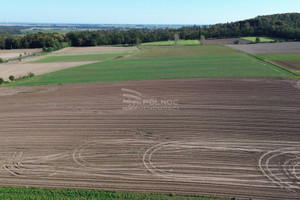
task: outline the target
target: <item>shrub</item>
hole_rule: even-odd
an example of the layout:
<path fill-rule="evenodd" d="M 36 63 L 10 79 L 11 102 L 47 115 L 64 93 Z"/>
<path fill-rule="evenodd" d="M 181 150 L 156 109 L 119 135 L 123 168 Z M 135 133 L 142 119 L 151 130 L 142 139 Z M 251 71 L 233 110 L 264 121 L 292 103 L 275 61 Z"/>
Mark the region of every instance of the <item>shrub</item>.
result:
<path fill-rule="evenodd" d="M 27 76 L 29 78 L 35 76 L 35 74 L 31 72 L 29 72 Z"/>
<path fill-rule="evenodd" d="M 0 78 L 0 84 L 1 86 L 4 82 L 4 79 L 2 78 Z"/>
<path fill-rule="evenodd" d="M 34 77 L 36 75 L 34 73 L 30 72 L 26 75 L 24 76 L 20 76 L 17 78 L 13 80 L 17 81 L 22 80 L 28 78 Z"/>
<path fill-rule="evenodd" d="M 234 43 L 235 44 L 239 44 L 241 42 L 239 40 L 235 40 Z"/>
<path fill-rule="evenodd" d="M 12 81 L 16 80 L 15 79 L 15 77 L 11 75 L 10 77 L 9 75 L 9 80 Z"/>
<path fill-rule="evenodd" d="M 260 43 L 260 38 L 258 36 L 256 39 L 256 43 Z"/>
<path fill-rule="evenodd" d="M 4 63 L 5 62 L 1 57 L 0 59 L 0 63 Z"/>
<path fill-rule="evenodd" d="M 205 43 L 205 36 L 203 35 L 200 36 L 200 41 L 201 45 L 204 45 Z"/>
<path fill-rule="evenodd" d="M 18 60 L 21 61 L 22 61 L 23 56 L 21 55 L 23 54 L 19 54 L 19 56 Z"/>

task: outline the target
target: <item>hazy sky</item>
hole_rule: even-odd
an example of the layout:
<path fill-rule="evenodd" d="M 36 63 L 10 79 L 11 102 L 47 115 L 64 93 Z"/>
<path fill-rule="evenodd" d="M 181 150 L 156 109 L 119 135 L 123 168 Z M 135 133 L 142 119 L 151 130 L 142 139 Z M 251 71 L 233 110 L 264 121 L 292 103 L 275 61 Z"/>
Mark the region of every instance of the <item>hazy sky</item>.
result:
<path fill-rule="evenodd" d="M 291 12 L 300 12 L 300 0 L 0 0 L 1 9 L 0 14 L 0 22 L 30 22 L 53 23 L 72 23 L 119 24 L 209 24 L 231 22 L 255 17 L 261 15 L 273 14 Z"/>

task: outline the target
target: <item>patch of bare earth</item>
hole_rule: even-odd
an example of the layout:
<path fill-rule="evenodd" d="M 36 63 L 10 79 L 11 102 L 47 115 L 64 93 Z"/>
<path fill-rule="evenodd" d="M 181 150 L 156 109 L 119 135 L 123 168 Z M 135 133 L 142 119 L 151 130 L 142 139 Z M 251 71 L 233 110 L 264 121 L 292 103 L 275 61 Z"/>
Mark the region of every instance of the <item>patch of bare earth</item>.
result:
<path fill-rule="evenodd" d="M 236 45 L 226 45 L 226 46 L 246 53 L 255 54 L 270 54 L 275 53 L 273 54 L 288 53 L 300 53 L 300 42 L 282 42 L 278 43 L 262 43 L 256 44 Z"/>
<path fill-rule="evenodd" d="M 299 199 L 300 191 L 300 91 L 295 82 L 279 79 L 178 79 L 176 80 L 163 80 L 76 84 L 52 86 L 18 87 L 0 88 L 0 93 L 7 93 L 0 98 L 0 136 L 0 173 L 1 185 L 33 186 L 39 187 L 77 188 L 112 190 L 194 194 L 260 199 Z"/>
<path fill-rule="evenodd" d="M 9 59 L 18 58 L 21 53 L 22 56 L 31 55 L 35 53 L 39 53 L 42 52 L 42 49 L 15 49 L 17 50 L 14 49 L 10 50 L 0 50 L 0 58 L 5 59 Z"/>
<path fill-rule="evenodd" d="M 251 43 L 247 40 L 246 40 L 239 38 L 228 38 L 226 39 L 211 39 L 211 40 L 209 39 L 205 40 L 205 44 L 213 44 L 222 45 L 229 44 L 233 44 L 236 42 L 234 41 L 239 41 L 239 44 L 247 44 Z"/>
<path fill-rule="evenodd" d="M 70 68 L 87 64 L 94 63 L 94 61 L 80 61 L 76 62 L 66 62 L 46 63 L 32 63 L 16 62 L 12 62 L 1 64 L 0 65 L 0 77 L 4 79 L 4 80 L 8 80 L 9 76 L 11 75 L 17 78 L 17 77 L 26 75 L 31 72 L 35 74 L 35 75 L 39 75 L 64 69 Z"/>
<path fill-rule="evenodd" d="M 13 61 L 8 63 L 0 64 L 0 77 L 6 80 L 12 75 L 16 78 L 20 76 L 24 76 L 31 72 L 37 75 L 43 74 L 60 70 L 74 67 L 92 63 L 101 61 L 86 61 L 66 62 L 44 63 L 34 63 L 32 62 L 43 58 L 40 56 L 34 56 L 32 57 L 25 58 L 21 61 Z M 108 53 L 113 52 L 134 50 L 138 50 L 137 47 L 116 47 L 103 46 L 99 47 L 71 47 L 65 48 L 61 50 L 53 52 L 45 56 L 73 55 L 96 53 Z M 40 49 L 23 49 L 19 50 L 0 50 L 0 59 L 1 55 L 14 56 L 17 58 L 21 52 L 28 52 L 33 53 L 42 51 Z"/>
<path fill-rule="evenodd" d="M 300 60 L 283 60 L 285 61 L 279 60 L 275 60 L 277 61 L 271 61 L 277 64 L 285 67 L 292 70 L 300 71 Z"/>

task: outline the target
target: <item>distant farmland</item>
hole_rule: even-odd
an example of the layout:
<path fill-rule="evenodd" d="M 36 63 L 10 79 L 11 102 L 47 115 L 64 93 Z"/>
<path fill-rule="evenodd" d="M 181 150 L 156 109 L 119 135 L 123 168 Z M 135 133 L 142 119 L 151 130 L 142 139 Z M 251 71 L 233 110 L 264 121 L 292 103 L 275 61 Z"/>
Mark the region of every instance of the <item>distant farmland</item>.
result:
<path fill-rule="evenodd" d="M 128 50 L 124 49 L 124 51 L 111 51 L 96 53 L 98 52 L 84 53 L 76 53 L 57 55 L 50 55 L 46 57 L 34 61 L 32 62 L 39 63 L 45 63 L 60 62 L 64 62 L 83 61 L 98 61 L 116 58 L 119 58 L 137 53 L 139 52 L 136 50 Z"/>
<path fill-rule="evenodd" d="M 174 46 L 175 44 L 175 42 L 173 41 L 163 41 L 159 42 L 155 42 L 143 43 L 142 46 Z M 200 44 L 199 40 L 179 40 L 177 43 L 177 45 L 200 45 Z"/>
<path fill-rule="evenodd" d="M 244 52 L 252 54 L 277 54 L 296 53 L 300 53 L 300 42 L 287 42 L 285 43 L 266 43 L 260 44 L 262 43 L 247 45 L 227 45 L 228 47 Z"/>
<path fill-rule="evenodd" d="M 273 37 L 259 36 L 258 35 L 259 40 L 260 38 L 260 42 L 274 42 L 276 41 L 281 42 L 286 41 L 286 39 Z M 242 37 L 242 39 L 251 41 L 252 42 L 256 42 L 256 38 L 258 37 L 247 37 Z"/>

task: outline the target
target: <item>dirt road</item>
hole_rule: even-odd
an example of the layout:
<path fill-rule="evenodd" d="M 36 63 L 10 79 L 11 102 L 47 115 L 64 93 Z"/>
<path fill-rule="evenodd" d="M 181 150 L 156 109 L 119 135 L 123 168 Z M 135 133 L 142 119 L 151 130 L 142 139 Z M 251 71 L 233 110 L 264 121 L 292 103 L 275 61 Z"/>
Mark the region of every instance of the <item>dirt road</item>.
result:
<path fill-rule="evenodd" d="M 270 79 L 179 79 L 172 80 L 137 81 L 46 86 L 0 88 L 0 167 L 0 185 L 7 185 L 96 189 L 194 194 L 261 199 L 300 199 L 300 83 L 292 80 Z"/>

